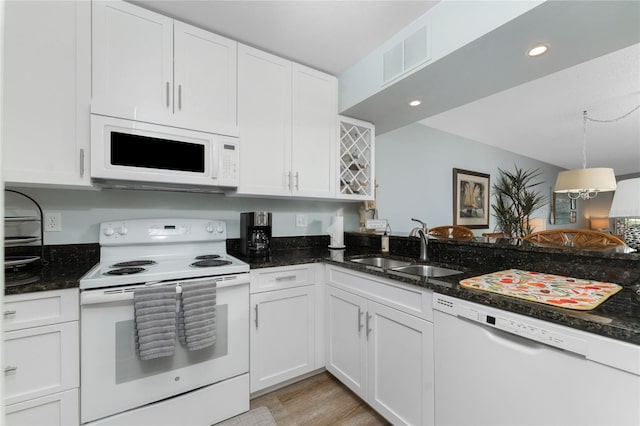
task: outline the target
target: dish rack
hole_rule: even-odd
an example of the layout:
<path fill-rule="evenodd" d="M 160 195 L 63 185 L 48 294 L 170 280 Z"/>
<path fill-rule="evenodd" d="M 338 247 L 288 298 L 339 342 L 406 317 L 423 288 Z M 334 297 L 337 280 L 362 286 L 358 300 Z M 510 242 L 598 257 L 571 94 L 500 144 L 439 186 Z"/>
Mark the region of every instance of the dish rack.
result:
<path fill-rule="evenodd" d="M 39 236 L 5 236 L 4 243 L 5 247 L 15 247 L 38 241 L 40 242 L 40 255 L 8 256 L 5 253 L 4 264 L 5 270 L 10 269 L 17 269 L 26 265 L 40 261 L 42 265 L 47 263 L 44 258 L 44 228 L 43 211 L 39 204 L 31 197 L 21 192 L 5 188 L 5 192 L 15 193 L 30 200 L 37 207 L 38 215 L 30 216 L 4 216 L 5 224 L 12 223 L 39 222 Z"/>

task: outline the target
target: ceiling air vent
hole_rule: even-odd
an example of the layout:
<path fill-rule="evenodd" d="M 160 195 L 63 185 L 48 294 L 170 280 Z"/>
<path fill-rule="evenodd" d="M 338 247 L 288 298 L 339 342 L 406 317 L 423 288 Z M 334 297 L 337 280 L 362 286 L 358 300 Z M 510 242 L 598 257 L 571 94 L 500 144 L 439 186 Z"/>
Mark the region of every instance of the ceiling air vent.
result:
<path fill-rule="evenodd" d="M 423 26 L 399 43 L 383 54 L 383 83 L 387 83 L 400 75 L 425 62 L 430 59 L 430 51 L 429 46 L 430 44 L 428 26 Z"/>

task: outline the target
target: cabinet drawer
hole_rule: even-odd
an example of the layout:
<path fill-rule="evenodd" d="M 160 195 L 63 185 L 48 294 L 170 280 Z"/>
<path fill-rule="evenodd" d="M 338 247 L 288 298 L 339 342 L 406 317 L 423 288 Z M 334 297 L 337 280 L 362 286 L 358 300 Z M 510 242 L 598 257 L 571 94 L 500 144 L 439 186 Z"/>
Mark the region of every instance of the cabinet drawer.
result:
<path fill-rule="evenodd" d="M 5 407 L 7 426 L 40 426 L 44 425 L 57 426 L 77 426 L 79 423 L 79 410 L 78 389 L 73 389 L 68 391 L 58 393 L 20 403 L 9 405 Z"/>
<path fill-rule="evenodd" d="M 433 291 L 416 286 L 405 284 L 391 280 L 346 269 L 327 266 L 327 283 L 370 299 L 412 315 L 431 321 L 433 320 L 432 302 L 433 298 Z"/>
<path fill-rule="evenodd" d="M 11 331 L 26 328 L 78 320 L 79 316 L 79 292 L 77 288 L 71 289 L 40 292 L 18 295 L 11 295 L 4 298 L 3 310 L 4 326 L 4 331 Z"/>
<path fill-rule="evenodd" d="M 12 404 L 54 393 L 71 389 L 79 386 L 79 350 L 78 321 L 64 323 L 9 332 L 4 332 L 4 370 L 5 404 Z"/>
<path fill-rule="evenodd" d="M 251 271 L 251 276 L 250 293 L 257 293 L 266 291 L 310 285 L 315 283 L 315 273 L 317 264 L 302 265 L 279 267 L 260 269 Z"/>

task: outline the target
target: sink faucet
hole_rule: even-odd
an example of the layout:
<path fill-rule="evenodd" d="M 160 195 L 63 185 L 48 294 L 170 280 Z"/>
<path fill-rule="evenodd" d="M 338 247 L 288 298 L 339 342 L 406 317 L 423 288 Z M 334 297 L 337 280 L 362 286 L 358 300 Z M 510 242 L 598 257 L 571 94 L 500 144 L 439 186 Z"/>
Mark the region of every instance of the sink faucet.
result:
<path fill-rule="evenodd" d="M 428 240 L 428 228 L 426 223 L 415 218 L 411 218 L 411 220 L 417 222 L 421 224 L 421 228 L 415 228 L 412 230 L 410 235 L 414 235 L 420 237 L 420 260 L 424 261 L 428 260 L 427 256 Z"/>

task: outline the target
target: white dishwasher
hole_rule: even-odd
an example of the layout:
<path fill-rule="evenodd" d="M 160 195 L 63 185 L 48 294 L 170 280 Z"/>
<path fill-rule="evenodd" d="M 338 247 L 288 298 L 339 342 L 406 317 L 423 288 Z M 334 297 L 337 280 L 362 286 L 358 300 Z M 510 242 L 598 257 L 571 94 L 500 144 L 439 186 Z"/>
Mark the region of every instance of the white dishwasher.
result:
<path fill-rule="evenodd" d="M 434 300 L 435 421 L 435 425 L 534 425 L 538 426 L 547 425 L 640 425 L 640 346 L 608 338 L 435 293 Z"/>

